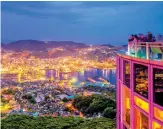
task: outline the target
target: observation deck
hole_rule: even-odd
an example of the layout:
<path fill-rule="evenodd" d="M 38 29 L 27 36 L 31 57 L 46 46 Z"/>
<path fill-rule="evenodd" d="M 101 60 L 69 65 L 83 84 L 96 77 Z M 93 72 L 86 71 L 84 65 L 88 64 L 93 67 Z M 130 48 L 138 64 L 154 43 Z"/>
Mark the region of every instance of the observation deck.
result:
<path fill-rule="evenodd" d="M 126 55 L 134 57 L 139 58 L 150 60 L 152 60 L 163 61 L 163 41 L 161 42 L 129 42 L 128 47 L 128 53 L 127 51 Z"/>

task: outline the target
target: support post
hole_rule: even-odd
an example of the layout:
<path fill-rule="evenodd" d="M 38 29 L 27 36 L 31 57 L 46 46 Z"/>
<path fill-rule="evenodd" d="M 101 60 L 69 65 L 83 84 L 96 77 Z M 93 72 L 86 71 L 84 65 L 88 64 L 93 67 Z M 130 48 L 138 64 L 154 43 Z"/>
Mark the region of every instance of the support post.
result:
<path fill-rule="evenodd" d="M 128 55 L 132 54 L 131 53 L 131 44 L 129 42 L 128 47 Z"/>
<path fill-rule="evenodd" d="M 135 41 L 134 45 L 135 53 L 135 57 L 137 57 L 137 43 Z"/>
<path fill-rule="evenodd" d="M 146 41 L 146 59 L 149 59 L 149 45 Z"/>

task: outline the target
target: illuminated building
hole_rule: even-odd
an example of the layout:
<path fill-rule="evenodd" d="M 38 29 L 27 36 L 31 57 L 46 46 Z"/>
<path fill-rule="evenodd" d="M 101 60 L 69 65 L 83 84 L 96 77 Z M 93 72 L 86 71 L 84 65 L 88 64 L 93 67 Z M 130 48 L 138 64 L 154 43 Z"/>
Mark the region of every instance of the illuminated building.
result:
<path fill-rule="evenodd" d="M 116 121 L 117 129 L 163 129 L 163 42 L 139 42 L 137 43 L 133 43 L 128 46 L 128 52 L 125 54 L 118 54 L 117 59 L 117 88 L 116 92 L 117 106 L 117 110 Z"/>

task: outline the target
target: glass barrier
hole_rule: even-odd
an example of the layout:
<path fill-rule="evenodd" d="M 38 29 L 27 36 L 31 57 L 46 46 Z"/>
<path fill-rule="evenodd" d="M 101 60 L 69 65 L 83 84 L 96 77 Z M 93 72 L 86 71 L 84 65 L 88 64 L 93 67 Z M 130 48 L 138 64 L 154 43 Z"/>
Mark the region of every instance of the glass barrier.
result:
<path fill-rule="evenodd" d="M 129 43 L 128 46 L 128 50 L 127 54 L 134 57 L 147 59 L 156 60 L 163 60 L 163 42 L 131 42 L 133 43 Z"/>

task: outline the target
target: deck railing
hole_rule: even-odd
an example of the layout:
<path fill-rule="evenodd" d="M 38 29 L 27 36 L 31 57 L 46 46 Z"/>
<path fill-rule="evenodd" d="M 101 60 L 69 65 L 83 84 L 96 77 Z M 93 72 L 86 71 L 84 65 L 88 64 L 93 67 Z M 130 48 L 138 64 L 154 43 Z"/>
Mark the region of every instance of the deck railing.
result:
<path fill-rule="evenodd" d="M 156 60 L 162 60 L 163 62 L 163 42 L 130 42 L 128 45 L 128 50 L 127 55 L 133 56 L 134 57 L 147 59 Z"/>

